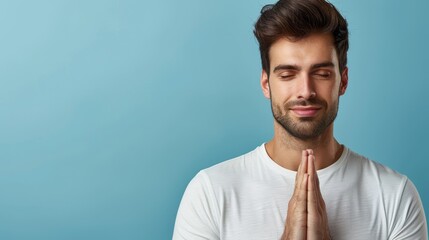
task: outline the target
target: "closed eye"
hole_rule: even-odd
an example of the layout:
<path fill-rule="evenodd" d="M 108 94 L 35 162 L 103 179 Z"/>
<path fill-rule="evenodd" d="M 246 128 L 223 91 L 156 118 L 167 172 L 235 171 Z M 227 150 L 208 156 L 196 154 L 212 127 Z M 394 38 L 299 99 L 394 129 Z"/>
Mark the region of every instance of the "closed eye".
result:
<path fill-rule="evenodd" d="M 329 74 L 315 74 L 322 77 L 328 77 L 331 75 Z"/>
<path fill-rule="evenodd" d="M 280 72 L 278 75 L 278 79 L 279 78 L 282 80 L 289 80 L 295 77 L 296 73 L 293 71 L 282 71 L 284 72 Z"/>
<path fill-rule="evenodd" d="M 294 76 L 292 75 L 280 75 L 279 78 L 285 80 L 290 79 Z"/>
<path fill-rule="evenodd" d="M 314 72 L 314 74 L 313 75 L 318 78 L 323 79 L 329 79 L 331 76 L 332 75 L 330 71 L 322 70 L 321 70 Z"/>

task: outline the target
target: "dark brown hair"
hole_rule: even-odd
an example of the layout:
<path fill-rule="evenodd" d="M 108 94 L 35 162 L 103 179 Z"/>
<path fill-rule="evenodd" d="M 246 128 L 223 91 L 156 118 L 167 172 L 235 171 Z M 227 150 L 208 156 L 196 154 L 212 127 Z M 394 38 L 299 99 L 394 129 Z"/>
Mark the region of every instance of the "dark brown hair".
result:
<path fill-rule="evenodd" d="M 262 68 L 269 74 L 270 67 L 269 60 L 269 51 L 272 44 L 279 39 L 285 37 L 292 40 L 299 40 L 313 33 L 331 33 L 334 40 L 334 45 L 338 56 L 340 73 L 347 65 L 347 51 L 349 47 L 347 22 L 332 4 L 324 0 L 281 0 L 274 4 L 268 5 L 262 8 L 260 16 L 255 25 L 254 34 L 258 40 L 262 64 Z"/>

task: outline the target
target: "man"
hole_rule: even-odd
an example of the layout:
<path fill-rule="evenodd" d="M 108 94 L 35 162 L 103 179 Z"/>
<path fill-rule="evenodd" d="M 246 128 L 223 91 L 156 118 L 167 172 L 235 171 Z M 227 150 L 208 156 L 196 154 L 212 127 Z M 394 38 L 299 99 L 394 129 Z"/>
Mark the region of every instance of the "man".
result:
<path fill-rule="evenodd" d="M 235 239 L 290 239 L 294 240 L 309 239 L 427 239 L 427 226 L 423 208 L 418 194 L 412 182 L 404 176 L 355 153 L 337 142 L 333 135 L 333 123 L 337 114 L 340 96 L 346 92 L 348 81 L 347 54 L 348 46 L 348 34 L 347 23 L 333 5 L 323 0 L 281 0 L 274 5 L 264 7 L 253 31 L 259 43 L 262 62 L 261 86 L 264 94 L 270 100 L 274 119 L 274 136 L 271 141 L 242 156 L 201 171 L 189 184 L 183 197 L 177 216 L 173 239 Z"/>

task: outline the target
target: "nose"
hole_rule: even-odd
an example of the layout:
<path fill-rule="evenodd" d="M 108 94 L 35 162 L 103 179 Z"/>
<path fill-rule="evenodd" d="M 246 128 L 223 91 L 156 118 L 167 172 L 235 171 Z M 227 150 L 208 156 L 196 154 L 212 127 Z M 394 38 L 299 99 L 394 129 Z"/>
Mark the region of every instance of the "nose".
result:
<path fill-rule="evenodd" d="M 299 78 L 298 85 L 298 98 L 301 99 L 311 99 L 317 96 L 314 88 L 314 84 L 312 80 L 308 75 L 304 75 L 300 80 Z"/>

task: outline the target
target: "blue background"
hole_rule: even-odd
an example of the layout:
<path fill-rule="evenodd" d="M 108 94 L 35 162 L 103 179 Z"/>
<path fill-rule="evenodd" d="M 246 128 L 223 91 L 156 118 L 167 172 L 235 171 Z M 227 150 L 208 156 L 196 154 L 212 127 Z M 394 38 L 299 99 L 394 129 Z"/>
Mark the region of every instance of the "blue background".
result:
<path fill-rule="evenodd" d="M 270 2 L 259 0 L 217 0 L 150 1 L 120 0 L 88 1 L 80 0 L 0 1 L 0 239 L 171 239 L 178 204 L 189 180 L 201 169 L 252 150 L 272 137 L 272 119 L 268 101 L 263 96 L 259 86 L 260 62 L 257 44 L 251 32 L 262 6 Z M 382 0 L 342 1 L 333 1 L 349 21 L 351 35 L 349 57 L 350 79 L 348 91 L 341 101 L 335 132 L 338 139 L 352 149 L 407 175 L 417 186 L 427 213 L 429 213 L 428 140 L 429 132 L 428 121 L 429 57 L 427 17 L 429 2 L 425 0 Z"/>

